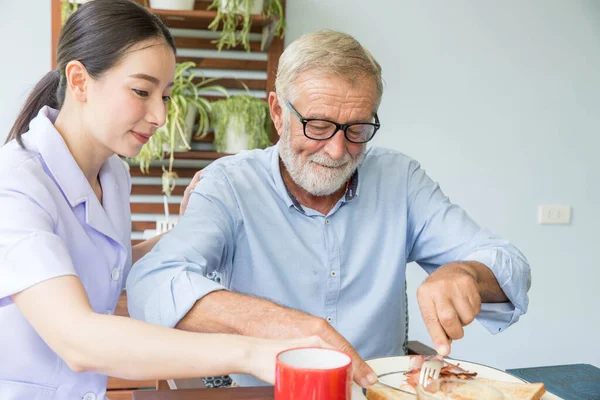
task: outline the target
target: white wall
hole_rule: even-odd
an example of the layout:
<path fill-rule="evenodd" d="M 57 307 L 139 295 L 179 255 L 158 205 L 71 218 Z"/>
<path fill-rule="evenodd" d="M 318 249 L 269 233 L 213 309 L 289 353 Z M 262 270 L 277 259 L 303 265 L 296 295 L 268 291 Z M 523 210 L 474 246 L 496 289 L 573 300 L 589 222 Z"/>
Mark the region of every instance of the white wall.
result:
<path fill-rule="evenodd" d="M 476 220 L 514 242 L 527 256 L 534 270 L 529 312 L 506 332 L 493 336 L 476 323 L 468 328 L 464 339 L 454 344 L 452 356 L 505 368 L 585 362 L 600 366 L 600 263 L 598 259 L 600 211 L 600 53 L 600 2 L 592 0 L 506 0 L 501 2 L 489 0 L 377 0 L 293 0 L 287 2 L 288 27 L 286 43 L 316 29 L 327 28 L 349 32 L 370 49 L 383 68 L 386 87 L 379 115 L 383 126 L 374 144 L 395 149 L 417 158 L 450 197 L 468 211 Z M 408 272 L 411 322 L 410 338 L 431 343 L 421 319 L 415 297 L 416 288 L 427 275 L 416 265 L 411 265 Z M 537 204 L 562 204 L 574 206 L 571 226 L 541 226 L 536 223 Z"/>
<path fill-rule="evenodd" d="M 0 66 L 0 144 L 4 143 L 9 130 L 12 126 L 20 108 L 33 86 L 51 69 L 51 0 L 38 0 L 30 1 L 0 0 L 0 15 L 2 19 L 0 26 L 0 42 L 4 61 Z"/>
<path fill-rule="evenodd" d="M 397 149 L 417 158 L 451 198 L 483 224 L 510 239 L 528 256 L 533 268 L 533 286 L 530 292 L 530 310 L 519 323 L 495 337 L 476 324 L 468 328 L 466 337 L 454 345 L 453 356 L 505 368 L 524 366 L 585 362 L 600 366 L 600 309 L 600 262 L 597 255 L 600 239 L 596 226 L 600 221 L 600 134 L 600 2 L 593 0 L 517 0 L 493 1 L 467 0 L 448 2 L 440 0 L 287 0 L 288 29 L 286 43 L 303 34 L 325 27 L 350 32 L 369 48 L 383 66 L 386 88 L 380 114 L 383 125 L 375 144 Z M 0 138 L 4 139 L 28 90 L 50 67 L 50 1 L 27 2 L 0 0 L 0 38 L 6 59 L 0 67 Z M 572 226 L 541 226 L 536 224 L 536 206 L 549 203 L 566 204 L 575 207 Z M 416 287 L 426 276 L 417 266 L 409 266 L 411 338 L 430 342 L 414 300 Z M 29 15 L 25 26 L 22 14 Z"/>

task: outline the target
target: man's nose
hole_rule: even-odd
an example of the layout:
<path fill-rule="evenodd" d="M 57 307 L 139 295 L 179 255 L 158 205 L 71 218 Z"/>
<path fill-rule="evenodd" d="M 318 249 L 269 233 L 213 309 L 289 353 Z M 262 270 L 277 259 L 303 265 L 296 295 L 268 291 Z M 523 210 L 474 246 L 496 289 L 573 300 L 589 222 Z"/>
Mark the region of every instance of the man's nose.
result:
<path fill-rule="evenodd" d="M 325 148 L 326 153 L 334 160 L 339 160 L 343 158 L 347 152 L 347 143 L 344 132 L 341 128 L 335 132 L 334 136 L 327 140 Z"/>

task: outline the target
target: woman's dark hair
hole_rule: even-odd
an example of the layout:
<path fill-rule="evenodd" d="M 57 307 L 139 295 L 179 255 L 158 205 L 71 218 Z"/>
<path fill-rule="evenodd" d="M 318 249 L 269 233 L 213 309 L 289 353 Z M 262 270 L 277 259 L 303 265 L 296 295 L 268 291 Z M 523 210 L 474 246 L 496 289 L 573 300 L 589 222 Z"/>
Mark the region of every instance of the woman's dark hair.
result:
<path fill-rule="evenodd" d="M 106 71 L 116 65 L 132 46 L 143 41 L 154 38 L 163 38 L 175 53 L 175 45 L 172 35 L 159 18 L 131 0 L 95 0 L 81 6 L 67 21 L 62 29 L 58 44 L 57 55 L 57 68 L 46 74 L 33 89 L 20 112 L 7 138 L 6 143 L 15 138 L 20 145 L 24 147 L 21 136 L 29 129 L 30 122 L 45 105 L 59 110 L 64 102 L 66 85 L 65 68 L 70 61 L 76 60 L 82 63 L 93 78 L 97 79 Z"/>

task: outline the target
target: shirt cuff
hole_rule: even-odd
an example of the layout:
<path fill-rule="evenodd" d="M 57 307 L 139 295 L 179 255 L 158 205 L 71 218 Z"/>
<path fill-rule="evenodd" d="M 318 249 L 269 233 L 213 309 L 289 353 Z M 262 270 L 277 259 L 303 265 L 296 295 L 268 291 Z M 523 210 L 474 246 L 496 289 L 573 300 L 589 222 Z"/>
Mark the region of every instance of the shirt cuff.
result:
<path fill-rule="evenodd" d="M 510 302 L 500 303 L 483 303 L 477 319 L 485 328 L 493 334 L 499 333 L 518 321 L 519 317 L 526 312 L 528 305 L 527 291 L 530 281 L 529 268 L 525 265 L 520 265 L 521 261 L 517 256 L 515 261 L 507 250 L 499 248 L 492 248 L 477 251 L 464 258 L 464 261 L 476 261 L 481 263 L 488 267 L 493 273 L 497 280 L 501 288 L 508 298 Z"/>
<path fill-rule="evenodd" d="M 162 283 L 149 298 L 144 308 L 144 321 L 173 328 L 189 311 L 199 299 L 215 291 L 226 290 L 225 287 L 205 277 L 201 274 L 197 273 L 186 268 L 173 277 L 173 278 Z"/>
<path fill-rule="evenodd" d="M 70 275 L 77 275 L 68 251 L 60 237 L 49 233 L 35 233 L 22 239 L 6 252 L 4 259 L 0 261 L 0 307 L 12 304 L 11 296 L 39 283 L 56 277 Z"/>

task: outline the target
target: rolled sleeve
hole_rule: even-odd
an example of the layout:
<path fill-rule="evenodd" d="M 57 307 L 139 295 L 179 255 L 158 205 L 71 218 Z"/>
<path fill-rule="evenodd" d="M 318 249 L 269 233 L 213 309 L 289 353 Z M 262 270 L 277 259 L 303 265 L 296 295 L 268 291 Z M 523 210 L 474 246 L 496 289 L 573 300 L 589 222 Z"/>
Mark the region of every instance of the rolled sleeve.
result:
<path fill-rule="evenodd" d="M 161 325 L 173 327 L 185 316 L 198 300 L 210 293 L 220 290 L 226 290 L 226 283 L 231 271 L 234 236 L 236 228 L 235 215 L 235 202 L 230 200 L 228 182 L 221 176 L 217 176 L 209 171 L 205 171 L 196 189 L 192 194 L 185 214 L 177 225 L 170 232 L 163 236 L 154 248 L 134 265 L 127 279 L 126 285 L 129 313 L 134 318 Z"/>
<path fill-rule="evenodd" d="M 465 258 L 464 261 L 476 261 L 488 267 L 493 273 L 500 286 L 510 301 L 505 303 L 482 303 L 481 311 L 477 318 L 480 323 L 493 334 L 501 332 L 514 323 L 527 311 L 529 302 L 527 293 L 531 285 L 531 274 L 530 267 L 524 255 L 519 252 L 515 247 L 506 243 L 503 247 L 497 247 L 476 251 Z"/>
<path fill-rule="evenodd" d="M 222 285 L 205 277 L 205 267 L 188 263 L 183 260 L 176 260 L 169 262 L 163 262 L 161 270 L 154 270 L 150 266 L 154 264 L 151 257 L 148 261 L 143 259 L 134 266 L 127 280 L 128 308 L 131 317 L 151 323 L 170 327 L 174 327 L 189 311 L 197 300 L 212 292 L 226 289 Z"/>
<path fill-rule="evenodd" d="M 531 284 L 531 274 L 529 265 L 524 255 L 507 241 L 482 228 L 461 208 L 449 201 L 437 184 L 430 179 L 417 163 L 413 163 L 408 180 L 409 203 L 408 216 L 409 227 L 407 244 L 409 252 L 408 261 L 416 261 L 429 273 L 448 263 L 463 261 L 477 261 L 490 268 L 510 302 L 495 304 L 483 304 L 478 319 L 491 333 L 498 333 L 517 321 L 521 315 L 527 311 L 528 303 L 527 293 Z"/>

